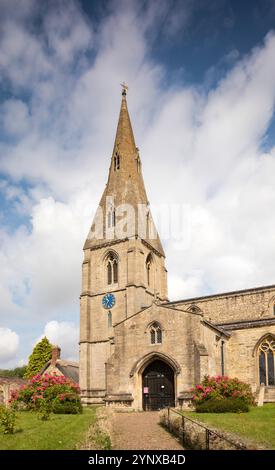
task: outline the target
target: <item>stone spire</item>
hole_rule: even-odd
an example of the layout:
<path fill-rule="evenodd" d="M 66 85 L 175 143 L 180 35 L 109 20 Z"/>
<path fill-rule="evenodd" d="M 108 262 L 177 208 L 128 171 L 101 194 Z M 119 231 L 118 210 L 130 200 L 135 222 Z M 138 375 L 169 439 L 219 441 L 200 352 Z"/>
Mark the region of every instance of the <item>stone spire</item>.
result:
<path fill-rule="evenodd" d="M 125 238 L 138 237 L 150 244 L 153 249 L 157 250 L 159 254 L 164 255 L 163 249 L 158 235 L 155 228 L 149 208 L 149 204 L 144 184 L 141 168 L 141 162 L 139 154 L 139 150 L 136 146 L 130 118 L 127 106 L 126 93 L 128 87 L 123 83 L 122 98 L 119 117 L 107 183 L 99 205 L 98 211 L 95 217 L 90 233 L 86 242 L 84 248 L 101 246 L 115 240 L 117 241 Z M 126 217 L 125 209 L 131 211 L 127 213 L 127 234 L 115 233 L 121 228 Z"/>
<path fill-rule="evenodd" d="M 115 140 L 113 154 L 117 151 L 124 155 L 136 155 L 137 148 L 136 147 L 134 136 L 131 123 L 130 118 L 128 111 L 126 97 L 127 88 L 125 84 L 122 84 L 123 89 L 122 92 L 122 97 L 120 113 L 119 118 Z"/>

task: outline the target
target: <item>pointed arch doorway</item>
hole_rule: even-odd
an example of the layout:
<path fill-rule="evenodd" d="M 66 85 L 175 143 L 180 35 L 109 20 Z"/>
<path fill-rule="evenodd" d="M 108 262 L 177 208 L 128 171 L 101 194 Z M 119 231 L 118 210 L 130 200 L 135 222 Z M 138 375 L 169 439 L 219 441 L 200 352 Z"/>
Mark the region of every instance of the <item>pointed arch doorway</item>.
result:
<path fill-rule="evenodd" d="M 174 370 L 164 361 L 157 359 L 148 364 L 144 370 L 142 376 L 143 410 L 148 411 L 156 411 L 166 407 L 175 407 L 175 379 Z"/>

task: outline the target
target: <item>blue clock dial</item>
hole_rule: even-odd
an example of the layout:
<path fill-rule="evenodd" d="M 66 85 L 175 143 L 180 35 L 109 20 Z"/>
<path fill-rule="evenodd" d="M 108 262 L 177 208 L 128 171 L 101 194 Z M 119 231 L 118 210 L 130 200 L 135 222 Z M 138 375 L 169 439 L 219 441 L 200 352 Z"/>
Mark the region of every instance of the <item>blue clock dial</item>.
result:
<path fill-rule="evenodd" d="M 115 296 L 111 293 L 105 294 L 102 300 L 102 304 L 105 309 L 111 309 L 115 304 Z"/>

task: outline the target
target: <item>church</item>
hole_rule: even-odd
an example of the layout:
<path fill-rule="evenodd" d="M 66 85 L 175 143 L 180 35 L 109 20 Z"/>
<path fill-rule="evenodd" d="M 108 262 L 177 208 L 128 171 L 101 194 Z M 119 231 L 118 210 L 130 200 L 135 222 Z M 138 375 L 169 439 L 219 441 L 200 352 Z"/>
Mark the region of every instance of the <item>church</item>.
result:
<path fill-rule="evenodd" d="M 238 378 L 250 384 L 257 400 L 260 395 L 263 402 L 275 401 L 275 285 L 254 288 L 174 301 L 168 299 L 165 254 L 152 217 L 143 179 L 139 150 L 136 145 L 126 101 L 127 86 L 123 85 L 121 106 L 107 183 L 102 196 L 84 247 L 84 259 L 82 269 L 82 290 L 80 298 L 80 351 L 79 378 L 83 404 L 102 404 L 139 410 L 157 410 L 167 406 L 185 406 L 190 398 L 190 388 L 199 383 L 205 375 L 225 375 Z"/>

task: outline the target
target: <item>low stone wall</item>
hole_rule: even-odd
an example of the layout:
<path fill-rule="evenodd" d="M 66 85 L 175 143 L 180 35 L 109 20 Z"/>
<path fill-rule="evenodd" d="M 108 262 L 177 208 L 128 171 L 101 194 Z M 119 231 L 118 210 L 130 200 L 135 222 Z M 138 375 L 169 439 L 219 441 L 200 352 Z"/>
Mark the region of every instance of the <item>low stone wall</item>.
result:
<path fill-rule="evenodd" d="M 112 394 L 114 395 L 109 395 L 103 399 L 107 407 L 111 407 L 124 410 L 124 409 L 128 410 L 132 410 L 132 404 L 134 400 L 131 394 Z"/>
<path fill-rule="evenodd" d="M 249 450 L 256 449 L 256 447 L 249 444 L 230 434 L 216 430 L 202 423 L 193 420 L 185 419 L 183 420 L 179 414 L 170 410 L 168 418 L 168 410 L 166 409 L 160 412 L 160 423 L 173 434 L 178 437 L 184 446 L 197 450 L 203 450 L 207 449 L 212 450 Z"/>
<path fill-rule="evenodd" d="M 11 397 L 11 392 L 14 390 L 19 389 L 21 385 L 22 385 L 27 382 L 26 381 L 20 378 L 6 377 L 0 377 L 0 403 L 4 403 L 6 405 L 8 404 L 9 400 Z"/>
<path fill-rule="evenodd" d="M 96 419 L 95 423 L 91 424 L 83 442 L 80 443 L 77 448 L 80 450 L 111 450 L 111 436 L 113 432 L 113 417 L 114 411 L 101 406 L 102 407 L 96 407 Z"/>

